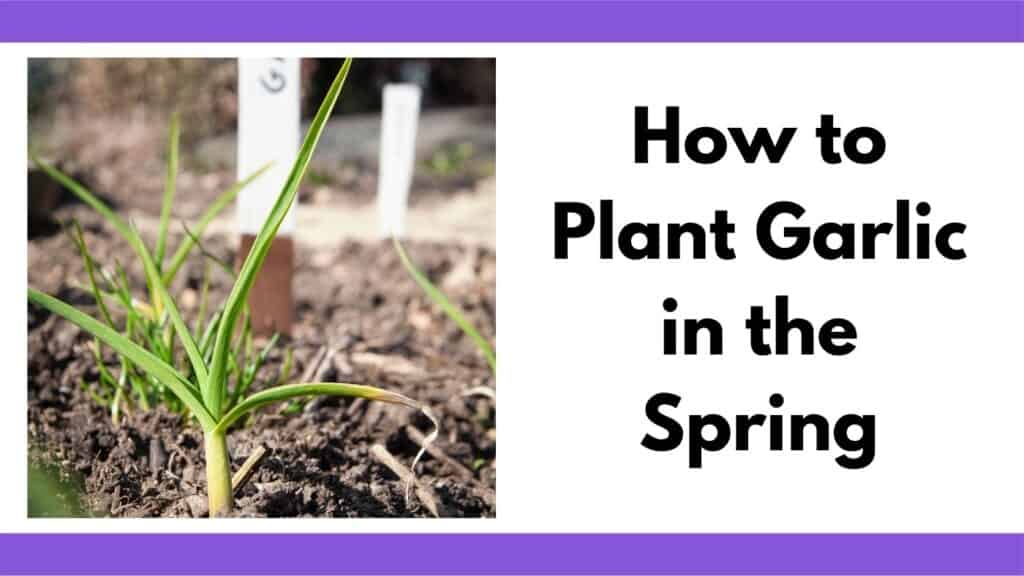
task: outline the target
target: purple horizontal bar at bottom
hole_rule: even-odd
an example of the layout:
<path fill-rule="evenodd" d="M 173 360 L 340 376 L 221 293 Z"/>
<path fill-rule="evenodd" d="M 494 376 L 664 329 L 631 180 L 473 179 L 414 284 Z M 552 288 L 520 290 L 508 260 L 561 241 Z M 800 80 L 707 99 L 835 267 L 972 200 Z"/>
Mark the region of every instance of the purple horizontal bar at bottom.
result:
<path fill-rule="evenodd" d="M 262 575 L 293 574 L 846 574 L 1024 574 L 1024 535 L 960 534 L 519 534 L 122 534 L 0 534 L 0 574 L 243 574 Z"/>
<path fill-rule="evenodd" d="M 540 42 L 837 41 L 958 42 L 1011 42 L 1024 40 L 1024 11 L 1020 0 L 560 0 L 391 0 L 387 1 L 271 0 L 141 1 L 97 0 L 0 0 L 0 42 Z"/>

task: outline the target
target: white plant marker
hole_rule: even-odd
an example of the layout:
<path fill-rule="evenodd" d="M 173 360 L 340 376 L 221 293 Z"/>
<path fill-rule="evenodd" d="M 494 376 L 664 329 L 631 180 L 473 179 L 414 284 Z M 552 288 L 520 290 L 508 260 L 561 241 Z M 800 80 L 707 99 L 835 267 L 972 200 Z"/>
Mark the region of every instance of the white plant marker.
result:
<path fill-rule="evenodd" d="M 242 234 L 257 234 L 285 182 L 297 153 L 301 137 L 300 128 L 300 63 L 298 59 L 240 59 L 238 63 L 238 178 L 243 180 L 268 162 L 275 162 L 274 166 L 240 192 L 237 204 L 238 227 Z M 279 234 L 292 235 L 295 227 L 294 210 L 290 210 L 281 226 Z"/>
<path fill-rule="evenodd" d="M 237 167 L 239 179 L 245 178 L 269 162 L 275 162 L 269 170 L 241 191 L 237 200 L 237 219 L 240 236 L 239 259 L 244 259 L 289 175 L 290 168 L 296 158 L 301 137 L 300 118 L 300 63 L 298 59 L 269 58 L 265 59 L 238 59 L 238 134 Z M 294 246 L 291 239 L 295 229 L 294 205 L 285 218 L 273 243 L 265 264 L 252 289 L 250 300 L 254 329 L 263 334 L 278 331 L 287 333 L 291 327 L 291 285 Z"/>
<path fill-rule="evenodd" d="M 415 84 L 389 84 L 384 87 L 379 167 L 377 208 L 381 235 L 385 237 L 395 236 L 404 237 L 408 196 L 412 180 L 415 158 L 415 144 L 422 89 Z"/>

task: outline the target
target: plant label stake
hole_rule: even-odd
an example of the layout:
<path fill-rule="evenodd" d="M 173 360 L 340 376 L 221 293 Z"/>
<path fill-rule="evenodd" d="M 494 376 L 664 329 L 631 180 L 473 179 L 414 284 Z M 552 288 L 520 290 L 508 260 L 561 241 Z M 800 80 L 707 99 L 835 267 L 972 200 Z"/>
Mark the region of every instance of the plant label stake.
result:
<path fill-rule="evenodd" d="M 421 88 L 413 84 L 389 84 L 384 87 L 378 186 L 378 216 L 381 234 L 385 237 L 395 236 L 400 237 L 405 234 L 405 217 L 415 158 L 415 143 L 421 96 Z"/>
<path fill-rule="evenodd" d="M 271 58 L 267 59 L 240 59 L 238 63 L 238 175 L 242 178 L 269 162 L 274 163 L 264 175 L 243 190 L 238 196 L 237 214 L 240 237 L 237 265 L 241 265 L 288 177 L 290 166 L 296 157 L 300 138 L 300 61 L 296 59 Z M 295 227 L 295 215 L 293 209 L 288 212 L 271 247 L 263 268 L 257 276 L 249 298 L 253 331 L 262 335 L 290 332 L 292 323 L 292 284 L 294 253 L 293 235 Z"/>

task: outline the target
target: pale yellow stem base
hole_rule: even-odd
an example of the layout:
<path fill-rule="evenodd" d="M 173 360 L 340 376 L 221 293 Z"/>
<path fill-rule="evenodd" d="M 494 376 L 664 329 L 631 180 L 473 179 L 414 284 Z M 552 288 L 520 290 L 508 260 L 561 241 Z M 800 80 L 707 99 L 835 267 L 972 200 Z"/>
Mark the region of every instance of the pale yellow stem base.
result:
<path fill-rule="evenodd" d="M 211 518 L 225 515 L 233 509 L 233 498 L 230 465 L 230 459 L 227 448 L 226 437 L 223 433 L 205 433 L 205 449 L 209 514 Z"/>

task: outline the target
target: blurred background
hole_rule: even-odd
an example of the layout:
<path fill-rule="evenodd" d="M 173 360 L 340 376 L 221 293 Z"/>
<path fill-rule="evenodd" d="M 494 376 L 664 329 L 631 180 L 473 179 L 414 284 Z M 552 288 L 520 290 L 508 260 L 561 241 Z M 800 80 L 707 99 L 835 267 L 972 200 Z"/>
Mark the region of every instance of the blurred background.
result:
<path fill-rule="evenodd" d="M 146 227 L 147 219 L 158 217 L 165 165 L 166 130 L 172 112 L 181 114 L 182 146 L 175 217 L 190 219 L 236 179 L 237 59 L 34 59 L 29 62 L 29 144 Z M 494 247 L 495 60 L 491 59 L 357 59 L 301 190 L 297 221 L 306 241 L 332 243 L 344 236 L 365 240 L 376 236 L 374 206 L 376 191 L 382 87 L 389 82 L 414 82 L 424 90 L 418 131 L 416 168 L 410 196 L 408 235 L 415 239 L 458 242 Z M 51 213 L 68 199 L 47 180 L 30 172 L 30 236 L 53 232 Z M 311 117 L 341 63 L 340 59 L 303 59 L 302 64 L 303 118 Z M 230 212 L 211 231 L 229 232 Z"/>

